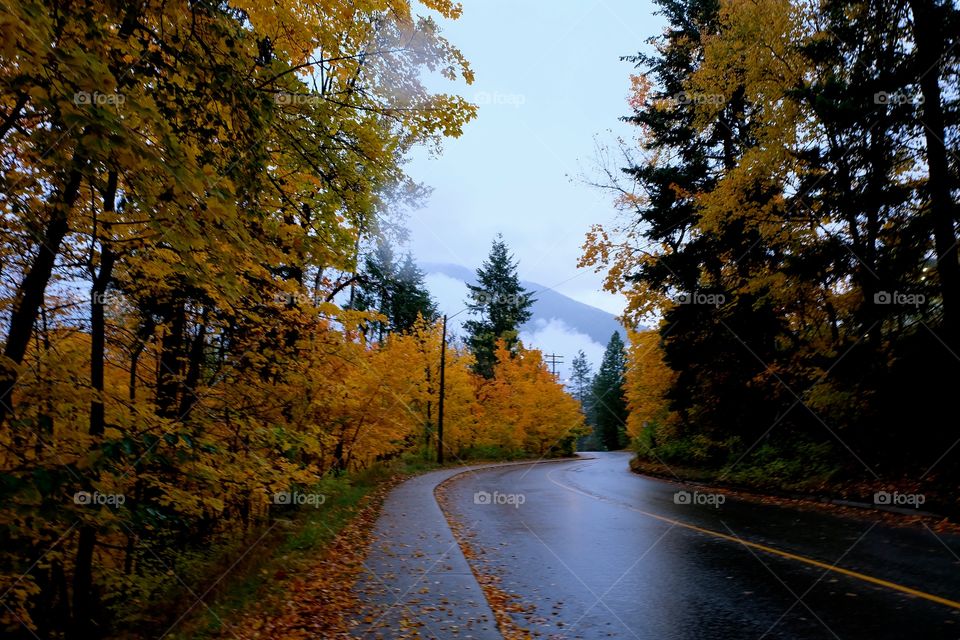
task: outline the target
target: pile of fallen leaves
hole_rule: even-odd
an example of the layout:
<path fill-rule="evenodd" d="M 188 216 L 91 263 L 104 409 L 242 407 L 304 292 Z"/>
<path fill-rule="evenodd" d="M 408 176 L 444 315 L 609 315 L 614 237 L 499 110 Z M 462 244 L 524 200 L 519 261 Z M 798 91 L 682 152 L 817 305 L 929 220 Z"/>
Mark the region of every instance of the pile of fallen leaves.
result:
<path fill-rule="evenodd" d="M 470 535 L 461 523 L 449 516 L 451 510 L 448 502 L 447 483 L 456 478 L 455 476 L 436 487 L 434 492 L 436 496 L 450 528 L 480 587 L 495 617 L 498 629 L 505 640 L 532 640 L 530 631 L 519 626 L 510 613 L 530 613 L 530 606 L 522 603 L 517 595 L 509 593 L 500 587 L 501 578 L 483 570 L 483 566 L 469 541 Z"/>
<path fill-rule="evenodd" d="M 269 638 L 273 640 L 352 638 L 351 630 L 356 626 L 360 604 L 354 592 L 354 584 L 361 573 L 374 526 L 387 494 L 407 477 L 397 476 L 379 486 L 364 498 L 358 511 L 314 561 L 297 563 L 303 566 L 293 576 L 279 572 L 274 577 L 283 584 L 273 584 L 273 591 L 283 591 L 285 596 L 268 598 L 239 619 L 231 620 L 229 629 L 224 629 L 224 637 L 247 639 Z"/>

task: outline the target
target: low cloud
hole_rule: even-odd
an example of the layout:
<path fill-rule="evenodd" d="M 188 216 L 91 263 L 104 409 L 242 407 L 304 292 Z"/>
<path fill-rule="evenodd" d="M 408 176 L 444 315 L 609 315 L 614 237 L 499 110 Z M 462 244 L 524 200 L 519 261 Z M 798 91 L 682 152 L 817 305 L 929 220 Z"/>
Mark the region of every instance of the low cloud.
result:
<path fill-rule="evenodd" d="M 520 336 L 525 346 L 541 350 L 545 354 L 553 353 L 563 357 L 563 363 L 557 366 L 557 371 L 562 381 L 568 381 L 570 373 L 570 365 L 579 350 L 583 350 L 591 366 L 592 372 L 596 371 L 602 358 L 605 346 L 594 341 L 587 335 L 571 327 L 559 317 L 547 319 L 535 319 L 522 331 Z"/>
<path fill-rule="evenodd" d="M 526 347 L 539 350 L 545 354 L 556 354 L 563 357 L 563 362 L 556 367 L 561 381 L 567 382 L 569 378 L 571 362 L 579 350 L 583 350 L 594 373 L 601 362 L 605 346 L 595 341 L 591 337 L 556 316 L 548 318 L 534 318 L 522 329 L 520 337 Z M 464 308 L 468 293 L 467 285 L 461 280 L 442 273 L 432 272 L 425 275 L 425 284 L 437 302 L 440 313 L 456 314 Z M 470 318 L 469 313 L 463 312 L 448 322 L 448 334 L 453 337 L 464 338 L 463 322 Z"/>

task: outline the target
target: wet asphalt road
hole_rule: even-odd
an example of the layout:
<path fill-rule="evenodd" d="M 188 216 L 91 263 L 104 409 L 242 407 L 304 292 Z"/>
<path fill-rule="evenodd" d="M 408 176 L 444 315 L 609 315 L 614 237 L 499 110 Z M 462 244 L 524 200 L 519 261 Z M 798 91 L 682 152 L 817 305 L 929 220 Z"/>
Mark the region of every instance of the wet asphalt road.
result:
<path fill-rule="evenodd" d="M 629 453 L 599 453 L 592 459 L 532 466 L 494 468 L 461 475 L 448 485 L 448 514 L 463 525 L 478 556 L 473 570 L 501 577 L 500 588 L 514 595 L 524 611 L 511 614 L 517 623 L 541 638 L 624 638 L 689 640 L 759 638 L 960 638 L 960 608 L 901 591 L 896 586 L 960 602 L 960 537 L 935 533 L 922 526 L 906 528 L 810 510 L 741 501 L 727 495 L 721 506 L 674 503 L 676 484 L 638 476 L 628 470 Z M 798 556 L 793 558 L 742 544 L 741 540 Z M 830 566 L 859 573 L 860 578 L 831 570 Z"/>

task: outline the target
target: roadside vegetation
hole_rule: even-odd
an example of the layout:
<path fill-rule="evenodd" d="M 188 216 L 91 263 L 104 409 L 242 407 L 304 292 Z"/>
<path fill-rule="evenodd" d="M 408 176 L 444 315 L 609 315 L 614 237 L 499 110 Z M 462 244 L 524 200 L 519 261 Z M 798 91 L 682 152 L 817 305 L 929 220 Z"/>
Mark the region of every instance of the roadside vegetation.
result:
<path fill-rule="evenodd" d="M 929 0 L 793 2 L 789 0 L 729 1 L 659 0 L 668 28 L 655 39 L 656 51 L 627 58 L 636 67 L 625 120 L 636 126 L 636 141 L 601 154 L 607 170 L 603 183 L 614 195 L 622 216 L 616 225 L 594 228 L 587 237 L 581 264 L 607 272 L 607 289 L 627 295 L 626 324 L 633 329 L 625 369 L 626 429 L 643 466 L 763 487 L 821 489 L 851 485 L 943 491 L 949 499 L 960 482 L 957 432 L 951 421 L 960 370 L 960 270 L 957 233 L 960 136 L 957 44 L 960 14 L 956 4 Z"/>
<path fill-rule="evenodd" d="M 426 191 L 403 172 L 409 151 L 420 146 L 439 152 L 443 138 L 458 137 L 477 110 L 463 98 L 426 89 L 430 73 L 462 86 L 473 81 L 473 71 L 458 49 L 440 34 L 440 23 L 460 17 L 461 7 L 447 0 L 374 0 L 363 4 L 271 2 L 13 3 L 0 13 L 0 627 L 5 638 L 188 637 L 177 626 L 200 609 L 216 620 L 215 610 L 241 608 L 258 592 L 260 576 L 278 571 L 295 554 L 324 548 L 391 468 L 391 462 L 412 452 L 437 450 L 442 321 L 411 256 L 397 258 L 393 245 L 403 241 L 402 216 Z M 526 308 L 515 287 L 515 262 L 493 261 L 497 287 L 474 293 L 469 311 L 478 324 L 467 345 L 453 340 L 446 350 L 444 444 L 449 458 L 547 456 L 570 451 L 582 422 L 576 403 L 517 338 L 515 315 Z M 206 610 L 207 596 L 218 595 L 214 611 Z"/>

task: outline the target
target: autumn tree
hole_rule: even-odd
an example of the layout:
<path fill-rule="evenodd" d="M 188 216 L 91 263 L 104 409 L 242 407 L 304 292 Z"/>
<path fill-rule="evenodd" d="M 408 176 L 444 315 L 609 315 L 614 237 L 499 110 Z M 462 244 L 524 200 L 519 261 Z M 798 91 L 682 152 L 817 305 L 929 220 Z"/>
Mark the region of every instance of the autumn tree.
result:
<path fill-rule="evenodd" d="M 466 460 L 484 444 L 488 444 L 487 414 L 478 394 L 478 382 L 472 370 L 473 362 L 472 356 L 467 349 L 461 346 L 448 346 L 446 357 L 445 388 L 444 439 L 444 447 L 453 459 Z"/>
<path fill-rule="evenodd" d="M 25 636 L 94 638 L 146 615 L 122 607 L 150 601 L 168 588 L 184 552 L 216 545 L 269 519 L 269 492 L 314 482 L 333 470 L 356 469 L 406 446 L 415 422 L 394 412 L 419 398 L 405 371 L 384 365 L 412 357 L 405 343 L 375 348 L 356 337 L 365 318 L 331 304 L 342 274 L 354 269 L 357 244 L 383 210 L 385 193 L 417 191 L 401 167 L 408 150 L 460 132 L 475 110 L 460 98 L 428 91 L 421 81 L 424 68 L 471 82 L 472 74 L 462 55 L 439 34 L 437 22 L 403 2 L 376 2 L 354 7 L 249 4 L 148 3 L 64 7 L 38 3 L 11 5 L 0 22 L 3 172 L 3 308 L 7 310 L 0 378 L 4 501 L 0 587 L 9 596 L 2 619 Z M 124 504 L 92 505 L 72 499 L 75 494 L 124 496 Z M 459 6 L 440 0 L 422 4 L 448 20 L 459 16 Z M 48 562 L 33 561 L 56 546 Z"/>
<path fill-rule="evenodd" d="M 484 413 L 482 444 L 507 452 L 522 452 L 540 457 L 562 454 L 572 455 L 577 437 L 585 434 L 584 420 L 576 400 L 567 393 L 547 368 L 539 351 L 527 349 L 517 342 L 511 350 L 502 338 L 495 343 L 495 362 L 492 376 L 488 378 L 479 377 L 479 395 Z"/>
<path fill-rule="evenodd" d="M 676 380 L 676 373 L 664 362 L 660 333 L 654 330 L 629 333 L 629 346 L 627 350 L 627 366 L 624 377 L 624 395 L 628 412 L 626 422 L 626 434 L 637 443 L 637 450 L 642 454 L 655 448 L 659 443 L 667 443 L 677 438 L 678 415 L 670 409 L 668 394 Z"/>
<path fill-rule="evenodd" d="M 929 407 L 941 406 L 960 373 L 947 348 L 954 333 L 949 300 L 955 291 L 956 257 L 942 258 L 956 249 L 956 230 L 943 225 L 942 156 L 954 134 L 931 138 L 930 132 L 956 128 L 940 117 L 956 108 L 957 94 L 938 88 L 957 85 L 957 67 L 949 56 L 936 61 L 930 54 L 953 40 L 956 8 L 935 3 L 838 1 L 812 5 L 781 0 L 746 2 L 661 1 L 668 25 L 653 54 L 628 58 L 637 65 L 627 121 L 638 126 L 640 149 L 623 148 L 627 160 L 622 177 L 611 171 L 606 176 L 624 216 L 616 234 L 597 226 L 589 234 L 582 263 L 607 269 L 607 287 L 627 294 L 629 320 L 660 319 L 662 361 L 676 374 L 665 394 L 680 437 L 701 465 L 748 464 L 759 440 L 782 455 L 829 450 L 845 458 L 845 472 L 872 475 L 874 467 L 906 469 L 951 445 L 933 429 L 911 432 L 908 447 L 893 445 L 910 419 L 899 397 L 904 392 Z M 932 29 L 929 39 L 918 36 L 918 24 Z M 925 376 L 933 362 L 946 375 Z"/>

